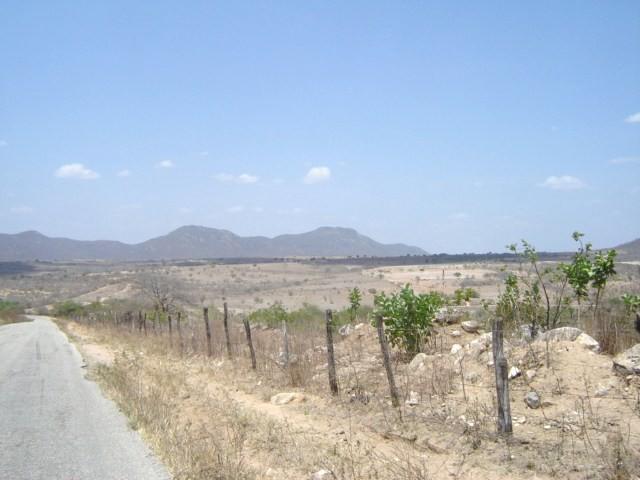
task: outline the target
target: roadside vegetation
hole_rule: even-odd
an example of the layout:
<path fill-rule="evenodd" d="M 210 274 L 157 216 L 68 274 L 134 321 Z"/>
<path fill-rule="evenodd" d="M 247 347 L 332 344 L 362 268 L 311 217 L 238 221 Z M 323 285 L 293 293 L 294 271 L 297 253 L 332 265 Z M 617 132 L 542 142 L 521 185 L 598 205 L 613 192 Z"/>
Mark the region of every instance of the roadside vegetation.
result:
<path fill-rule="evenodd" d="M 24 310 L 21 305 L 16 302 L 7 300 L 0 299 L 0 325 L 19 322 L 20 321 L 25 321 L 23 316 Z"/>

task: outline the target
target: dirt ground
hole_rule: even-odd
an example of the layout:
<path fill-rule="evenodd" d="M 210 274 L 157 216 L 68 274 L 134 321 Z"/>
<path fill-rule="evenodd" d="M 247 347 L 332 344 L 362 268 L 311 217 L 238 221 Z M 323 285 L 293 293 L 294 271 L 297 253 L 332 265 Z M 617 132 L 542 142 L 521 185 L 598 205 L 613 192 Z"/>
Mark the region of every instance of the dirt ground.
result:
<path fill-rule="evenodd" d="M 167 338 L 158 337 L 141 339 L 109 330 L 69 323 L 66 328 L 92 366 L 102 363 L 111 369 L 166 387 L 154 393 L 154 402 L 166 394 L 173 413 L 181 419 L 178 425 L 197 425 L 228 440 L 231 458 L 241 458 L 242 474 L 222 478 L 307 478 L 324 469 L 333 473 L 323 478 L 524 479 L 564 478 L 571 479 L 640 478 L 640 379 L 621 376 L 612 371 L 612 359 L 575 342 L 543 343 L 524 344 L 513 338 L 507 341 L 508 363 L 521 371 L 510 383 L 514 435 L 508 440 L 495 435 L 495 383 L 490 350 L 483 342 L 483 332 L 465 333 L 455 324 L 440 328 L 431 350 L 417 366 L 396 358 L 395 371 L 403 402 L 400 409 L 391 408 L 375 330 L 368 324 L 357 324 L 349 335 L 337 337 L 336 350 L 340 395 L 334 398 L 328 393 L 326 368 L 322 353 L 308 367 L 305 383 L 297 386 L 288 385 L 280 369 L 273 369 L 266 355 L 260 357 L 257 373 L 249 368 L 246 352 L 236 351 L 232 360 L 221 354 L 211 359 L 198 355 L 181 355 L 167 346 Z M 255 329 L 257 345 L 265 345 L 278 331 Z M 540 396 L 541 408 L 528 408 L 523 397 L 533 391 Z M 292 401 L 278 406 L 273 399 L 280 394 L 291 394 Z M 152 445 L 158 444 L 151 427 L 144 431 Z M 463 347 L 458 353 L 451 353 L 455 344 Z"/>

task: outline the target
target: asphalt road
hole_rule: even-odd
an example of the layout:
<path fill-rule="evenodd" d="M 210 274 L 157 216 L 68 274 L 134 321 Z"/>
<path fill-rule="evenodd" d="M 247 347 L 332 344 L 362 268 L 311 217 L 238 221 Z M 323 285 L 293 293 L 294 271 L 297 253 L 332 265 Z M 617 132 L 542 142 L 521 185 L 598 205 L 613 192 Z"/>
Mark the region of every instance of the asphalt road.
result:
<path fill-rule="evenodd" d="M 82 357 L 52 322 L 45 317 L 34 317 L 32 322 L 0 326 L 0 479 L 23 480 L 39 479 L 82 480 L 150 480 L 170 478 L 163 466 L 156 460 L 137 434 L 128 427 L 126 419 L 111 401 L 104 398 L 96 384 L 84 378 Z"/>

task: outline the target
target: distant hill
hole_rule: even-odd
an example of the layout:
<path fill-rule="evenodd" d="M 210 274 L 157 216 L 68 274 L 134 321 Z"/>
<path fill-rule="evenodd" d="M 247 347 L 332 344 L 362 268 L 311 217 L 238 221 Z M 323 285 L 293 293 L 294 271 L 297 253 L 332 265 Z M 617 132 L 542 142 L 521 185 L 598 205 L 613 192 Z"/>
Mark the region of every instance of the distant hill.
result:
<path fill-rule="evenodd" d="M 620 245 L 614 248 L 618 251 L 619 259 L 624 260 L 640 260 L 640 238 L 634 240 Z"/>
<path fill-rule="evenodd" d="M 16 234 L 0 234 L 0 261 L 28 261 L 36 259 L 50 261 L 87 260 L 128 261 L 212 258 L 256 257 L 324 256 L 353 256 L 357 255 L 382 256 L 422 255 L 426 253 L 421 248 L 399 244 L 382 244 L 349 228 L 322 227 L 307 233 L 283 235 L 272 238 L 258 236 L 254 237 L 241 237 L 229 231 L 199 226 L 183 226 L 166 235 L 154 238 L 138 244 L 127 244 L 116 241 L 82 241 L 63 238 L 52 238 L 35 231 L 29 231 Z"/>

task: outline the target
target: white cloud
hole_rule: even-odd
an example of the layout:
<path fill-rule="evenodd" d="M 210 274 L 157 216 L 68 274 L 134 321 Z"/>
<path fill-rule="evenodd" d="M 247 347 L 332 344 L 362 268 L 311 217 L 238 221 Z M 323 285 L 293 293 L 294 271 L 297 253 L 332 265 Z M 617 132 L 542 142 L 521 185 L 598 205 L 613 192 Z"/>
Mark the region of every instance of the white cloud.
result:
<path fill-rule="evenodd" d="M 453 220 L 465 220 L 469 218 L 469 216 L 467 213 L 461 212 L 457 212 L 450 215 L 449 216 L 450 219 Z"/>
<path fill-rule="evenodd" d="M 236 180 L 238 183 L 245 184 L 250 184 L 255 183 L 258 181 L 258 177 L 250 174 L 243 173 L 238 176 Z"/>
<path fill-rule="evenodd" d="M 160 168 L 170 168 L 174 167 L 174 163 L 170 160 L 164 160 L 160 162 L 156 165 L 156 166 Z"/>
<path fill-rule="evenodd" d="M 237 205 L 229 208 L 227 210 L 228 213 L 240 213 L 244 211 L 245 207 L 241 205 Z"/>
<path fill-rule="evenodd" d="M 627 118 L 626 116 L 625 122 L 628 123 L 640 123 L 640 112 L 637 112 L 637 113 L 630 115 Z"/>
<path fill-rule="evenodd" d="M 555 190 L 561 190 L 565 191 L 576 190 L 581 189 L 586 187 L 586 184 L 581 180 L 575 177 L 567 175 L 562 176 L 549 176 L 543 183 L 539 184 L 539 186 Z"/>
<path fill-rule="evenodd" d="M 307 173 L 303 180 L 307 184 L 313 184 L 328 181 L 331 176 L 331 172 L 329 168 L 324 166 L 318 167 L 312 167 Z"/>
<path fill-rule="evenodd" d="M 120 171 L 115 174 L 119 177 L 129 177 L 131 174 L 130 170 L 126 169 Z"/>
<path fill-rule="evenodd" d="M 20 206 L 12 207 L 10 210 L 11 213 L 16 214 L 30 214 L 34 212 L 34 208 L 27 206 L 22 205 L 24 206 Z"/>
<path fill-rule="evenodd" d="M 81 163 L 75 163 L 63 165 L 56 170 L 55 176 L 59 178 L 69 178 L 85 180 L 91 180 L 99 178 L 99 174 L 91 169 L 87 168 Z"/>
<path fill-rule="evenodd" d="M 2 139 L 1 141 L 0 139 L 0 147 L 4 147 L 8 146 L 8 142 L 7 141 Z"/>
<path fill-rule="evenodd" d="M 614 165 L 633 164 L 640 164 L 640 157 L 617 157 L 619 158 L 614 158 L 610 160 L 609 159 L 609 163 Z"/>
<path fill-rule="evenodd" d="M 213 176 L 213 179 L 223 183 L 252 184 L 258 182 L 259 178 L 258 176 L 252 175 L 245 173 L 236 176 L 231 174 L 225 173 L 220 173 Z"/>

